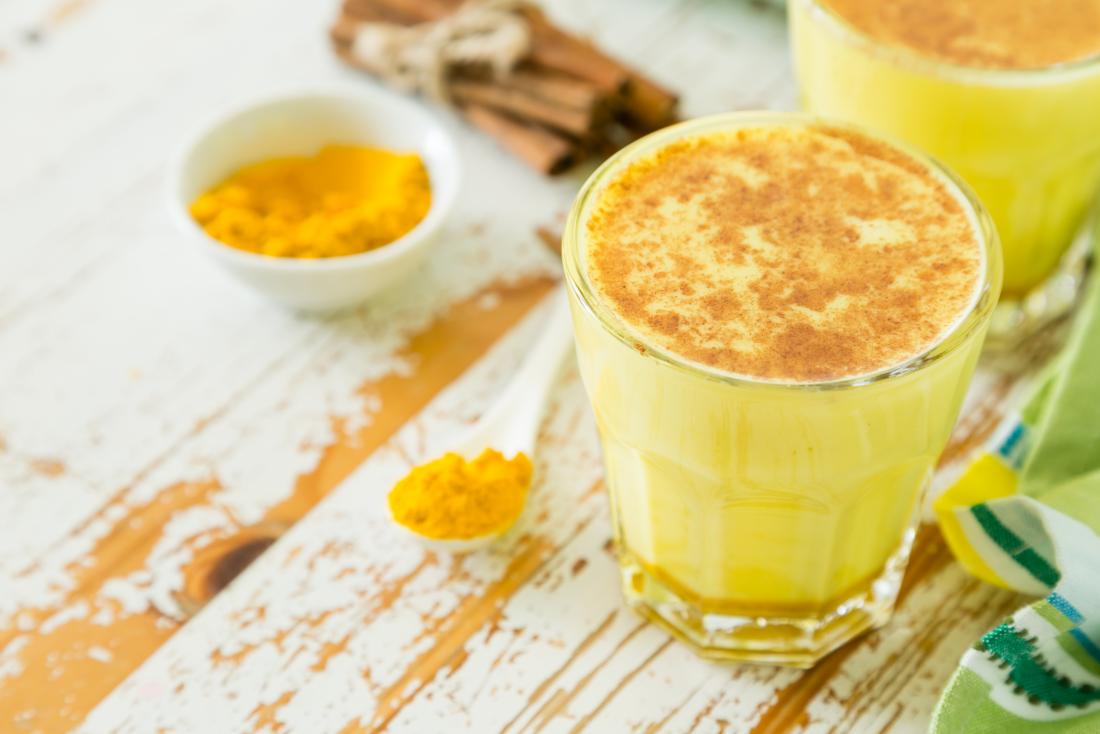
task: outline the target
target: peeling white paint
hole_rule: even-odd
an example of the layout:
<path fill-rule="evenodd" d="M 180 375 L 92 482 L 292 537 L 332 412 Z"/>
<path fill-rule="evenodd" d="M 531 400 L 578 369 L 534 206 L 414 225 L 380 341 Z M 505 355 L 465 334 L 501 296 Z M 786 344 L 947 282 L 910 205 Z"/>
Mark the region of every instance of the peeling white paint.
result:
<path fill-rule="evenodd" d="M 87 602 L 82 600 L 60 610 L 42 622 L 37 629 L 43 634 L 49 634 L 58 628 L 69 622 L 86 618 L 90 608 Z"/>
<path fill-rule="evenodd" d="M 130 616 L 141 613 L 148 608 L 147 597 L 133 581 L 120 578 L 106 581 L 100 590 L 99 596 L 102 600 L 116 602 L 118 613 Z M 96 622 L 104 625 L 110 622 Z"/>
<path fill-rule="evenodd" d="M 582 175 L 550 182 L 531 173 L 452 120 L 467 166 L 467 186 L 430 265 L 408 285 L 360 311 L 316 321 L 283 312 L 231 283 L 182 244 L 159 200 L 166 154 L 207 110 L 271 87 L 361 78 L 337 67 L 322 36 L 335 5 L 286 0 L 155 4 L 116 0 L 96 4 L 25 63 L 0 65 L 0 99 L 14 98 L 36 74 L 35 95 L 4 114 L 0 291 L 0 516 L 20 519 L 0 539 L 0 627 L 35 628 L 26 607 L 47 609 L 46 631 L 80 618 L 102 626 L 154 610 L 159 630 L 179 626 L 182 571 L 198 550 L 259 519 L 317 465 L 338 418 L 353 432 L 384 406 L 358 390 L 365 381 L 416 371 L 399 349 L 450 305 L 497 280 L 549 272 L 556 266 L 532 232 L 564 212 Z M 405 703 L 388 728 L 399 733 L 454 729 L 566 732 L 586 721 L 595 733 L 665 721 L 664 731 L 714 734 L 723 720 L 737 732 L 753 725 L 797 672 L 706 664 L 622 607 L 614 562 L 603 548 L 609 531 L 603 494 L 587 492 L 603 473 L 586 402 L 575 373 L 564 374 L 538 457 L 538 486 L 520 526 L 492 551 L 461 560 L 429 554 L 387 524 L 382 496 L 416 459 L 435 455 L 488 405 L 542 326 L 535 312 L 186 625 L 91 714 L 82 732 L 252 730 L 256 706 L 291 697 L 271 715 L 289 731 L 337 731 L 348 722 L 384 719 L 383 698 Z M 741 4 L 559 0 L 550 13 L 666 82 L 682 85 L 688 114 L 752 107 L 790 108 L 795 98 L 779 20 Z M 810 704 L 805 733 L 823 734 L 836 723 L 872 732 L 901 706 L 894 732 L 923 729 L 937 687 L 956 653 L 1002 599 L 993 592 L 975 594 L 959 571 L 948 568 L 913 593 L 888 633 L 859 648 Z M 106 582 L 88 602 L 65 603 L 100 541 L 121 525 L 153 541 L 144 567 Z M 199 492 L 210 483 L 206 502 L 173 514 L 160 531 L 130 514 L 175 490 Z M 440 665 L 408 669 L 449 641 L 447 629 L 472 612 L 486 617 Z M 482 610 L 477 603 L 534 547 L 533 578 Z M 0 684 L 23 671 L 24 633 L 0 650 Z M 194 37 L 208 49 L 236 49 L 246 33 L 250 50 L 227 70 L 224 54 L 195 54 Z M 928 641 L 920 621 L 927 613 L 956 625 L 951 635 Z M 118 663 L 112 649 L 92 645 L 84 653 L 94 661 Z M 34 458 L 61 461 L 59 475 L 35 473 Z M 23 12 L 0 4 L 0 28 Z M 46 661 L 56 675 L 66 662 L 55 653 Z M 61 217 L 42 202 L 68 202 Z M 852 695 L 862 702 L 852 709 L 837 702 Z M 498 299 L 486 294 L 477 303 L 491 309 Z"/>
<path fill-rule="evenodd" d="M 152 15 L 136 0 L 122 0 L 101 11 L 110 18 L 147 20 L 141 31 L 122 35 L 142 47 L 158 36 L 201 37 L 212 47 L 230 47 L 259 12 L 286 21 L 253 39 L 255 55 L 234 66 L 241 78 L 213 73 L 221 58 L 196 56 L 180 45 L 148 54 L 149 61 L 114 78 L 117 50 L 105 53 L 95 36 L 67 42 L 59 35 L 46 50 L 56 55 L 56 82 L 42 69 L 41 97 L 4 124 L 13 136 L 0 141 L 6 177 L 24 175 L 24 187 L 13 188 L 5 205 L 3 246 L 20 244 L 0 275 L 0 378 L 7 387 L 1 406 L 0 515 L 21 518 L 0 539 L 0 600 L 0 627 L 21 607 L 58 605 L 75 582 L 68 569 L 85 561 L 114 524 L 176 482 L 216 476 L 225 488 L 218 501 L 237 523 L 250 524 L 290 491 L 297 476 L 313 469 L 323 447 L 333 440 L 331 417 L 342 418 L 353 431 L 381 406 L 356 392 L 364 382 L 411 368 L 393 353 L 446 307 L 494 282 L 554 271 L 554 263 L 532 232 L 552 200 L 564 207 L 575 182 L 548 182 L 522 172 L 480 135 L 463 134 L 462 155 L 487 179 L 460 196 L 456 215 L 446 228 L 431 263 L 411 283 L 357 312 L 320 320 L 297 317 L 263 301 L 227 278 L 189 248 L 163 208 L 158 170 L 147 167 L 193 128 L 204 109 L 222 106 L 228 97 L 256 95 L 256 85 L 314 75 L 344 77 L 320 35 L 301 34 L 302 27 L 319 27 L 330 18 L 331 6 L 245 2 L 228 12 L 212 2 Z M 77 153 L 85 187 L 99 199 L 82 221 L 75 213 L 67 231 L 53 217 L 23 218 L 21 212 L 44 200 L 62 200 L 70 179 L 52 179 L 20 150 L 8 150 L 22 133 L 65 148 L 63 124 L 45 108 L 61 102 L 74 65 L 111 79 L 116 95 L 90 103 L 98 112 L 65 113 L 77 141 L 97 113 L 113 123 L 97 129 L 101 142 Z M 57 477 L 30 476 L 23 456 L 60 457 L 66 473 Z M 53 267 L 72 252 L 99 256 L 77 280 L 69 268 Z M 124 142 L 128 164 L 97 167 L 101 156 Z M 0 70 L 0 94 L 23 79 L 5 67 Z M 96 7 L 79 32 L 104 31 Z M 22 285 L 56 279 L 37 296 Z M 134 106 L 134 96 L 144 89 L 158 101 Z M 181 77 L 171 96 L 159 93 L 174 75 Z M 101 516 L 80 527 L 122 490 Z M 97 53 L 83 55 L 93 42 Z"/>
<path fill-rule="evenodd" d="M 115 655 L 109 650 L 101 646 L 90 646 L 87 651 L 87 656 L 92 659 L 104 663 L 108 663 L 112 661 Z"/>
<path fill-rule="evenodd" d="M 358 691 L 354 700 L 365 706 L 378 694 L 373 686 L 392 686 L 398 682 L 401 660 L 430 651 L 436 640 L 418 635 L 423 612 L 444 621 L 464 597 L 476 598 L 485 585 L 501 577 L 520 538 L 512 533 L 508 544 L 494 552 L 460 561 L 444 556 L 431 561 L 420 547 L 390 527 L 384 513 L 384 492 L 409 468 L 409 457 L 431 456 L 443 449 L 454 430 L 466 422 L 466 416 L 484 409 L 538 330 L 543 313 L 541 308 L 453 387 L 448 389 L 386 447 L 273 547 L 261 560 L 281 569 L 277 587 L 247 571 L 228 592 L 219 596 L 183 629 L 188 634 L 206 619 L 218 629 L 234 628 L 234 634 L 220 636 L 216 648 L 186 643 L 195 657 L 171 660 L 165 669 L 132 679 L 123 686 L 129 691 L 148 691 L 160 679 L 184 680 L 198 666 L 211 671 L 207 680 L 221 692 L 206 689 L 206 683 L 187 688 L 178 695 L 202 697 L 207 703 L 193 710 L 229 723 L 249 714 L 256 701 L 279 698 L 267 688 L 274 684 L 266 671 L 280 669 L 279 694 L 290 681 L 297 702 L 279 713 L 288 718 L 301 711 L 300 727 L 308 721 L 324 729 L 318 712 L 333 708 L 335 718 L 343 715 L 338 705 L 350 684 Z M 574 439 L 549 466 L 539 465 L 544 478 L 531 511 L 546 505 L 560 518 L 576 508 L 575 495 L 590 488 L 600 471 L 590 426 L 578 433 L 574 426 L 588 409 L 574 374 L 568 394 L 568 409 L 559 409 L 560 428 L 546 430 L 557 437 L 567 425 Z M 415 604 L 378 610 L 370 591 L 419 569 L 406 583 L 403 598 Z M 321 674 L 313 670 L 323 640 L 336 640 L 370 626 L 370 635 L 352 634 L 349 652 L 334 656 Z M 370 670 L 370 684 L 361 678 L 350 681 L 338 674 L 349 666 Z M 102 730 L 126 730 L 121 722 L 112 722 Z M 308 528 L 315 521 L 327 528 L 322 534 Z M 401 689 L 415 690 L 420 681 L 406 681 Z M 594 508 L 603 503 L 595 494 L 586 501 Z M 568 522 L 553 533 L 571 532 Z M 263 606 L 262 617 L 246 611 Z M 210 663 L 240 657 L 239 663 Z M 242 602 L 228 607 L 230 596 Z M 155 717 L 134 726 L 150 726 Z M 134 713 L 136 723 L 147 715 Z M 162 700 L 148 701 L 155 708 Z"/>
<path fill-rule="evenodd" d="M 0 652 L 0 677 L 14 677 L 20 675 L 23 671 L 25 667 L 20 661 L 19 656 L 30 640 L 29 636 L 25 635 L 21 635 L 13 638 Z"/>

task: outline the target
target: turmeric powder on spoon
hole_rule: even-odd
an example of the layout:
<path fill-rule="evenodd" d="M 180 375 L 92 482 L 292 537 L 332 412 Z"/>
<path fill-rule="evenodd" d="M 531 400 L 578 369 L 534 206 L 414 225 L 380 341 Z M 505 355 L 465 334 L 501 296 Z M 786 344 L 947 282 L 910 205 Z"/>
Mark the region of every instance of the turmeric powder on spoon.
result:
<path fill-rule="evenodd" d="M 529 457 L 534 455 L 543 415 L 563 358 L 573 349 L 572 325 L 564 288 L 560 288 L 548 299 L 550 312 L 546 328 L 494 404 L 451 445 L 454 450 L 413 470 L 393 487 L 388 496 L 390 518 L 429 548 L 454 553 L 465 553 L 489 546 L 515 523 L 522 511 L 532 482 L 533 466 Z"/>
<path fill-rule="evenodd" d="M 522 451 L 510 460 L 494 449 L 486 449 L 476 459 L 468 460 L 453 452 L 414 469 L 389 492 L 388 501 L 391 514 L 396 522 L 418 535 L 435 540 L 467 540 L 501 533 L 509 528 L 522 513 L 532 476 L 532 462 Z"/>
<path fill-rule="evenodd" d="M 412 230 L 427 214 L 431 204 L 431 188 L 427 171 L 419 155 L 353 145 L 328 145 L 313 156 L 293 156 L 272 159 L 246 166 L 198 197 L 190 206 L 191 215 L 211 237 L 234 248 L 268 256 L 294 258 L 324 258 L 351 255 L 373 250 L 393 242 Z"/>

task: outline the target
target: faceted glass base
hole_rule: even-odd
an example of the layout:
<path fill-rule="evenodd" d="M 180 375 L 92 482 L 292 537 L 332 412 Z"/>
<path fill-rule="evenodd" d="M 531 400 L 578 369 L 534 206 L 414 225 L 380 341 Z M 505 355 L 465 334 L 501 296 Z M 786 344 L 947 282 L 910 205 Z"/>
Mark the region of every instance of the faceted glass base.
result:
<path fill-rule="evenodd" d="M 886 563 L 881 574 L 827 613 L 813 616 L 749 616 L 708 611 L 682 597 L 648 570 L 628 553 L 619 553 L 624 595 L 630 606 L 692 648 L 696 653 L 705 658 L 809 668 L 826 655 L 862 633 L 885 624 L 893 611 L 914 534 L 910 531 L 899 549 Z"/>

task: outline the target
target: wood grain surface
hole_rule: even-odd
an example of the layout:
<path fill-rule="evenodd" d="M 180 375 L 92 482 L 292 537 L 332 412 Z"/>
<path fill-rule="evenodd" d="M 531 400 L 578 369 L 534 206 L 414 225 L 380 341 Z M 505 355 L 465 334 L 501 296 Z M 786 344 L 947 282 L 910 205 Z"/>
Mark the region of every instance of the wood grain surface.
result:
<path fill-rule="evenodd" d="M 332 59 L 324 34 L 335 4 L 252 0 L 151 3 L 140 0 L 31 0 L 0 5 L 0 514 L 0 732 L 29 732 L 732 732 L 757 733 L 923 732 L 939 691 L 968 643 L 1022 600 L 966 577 L 930 526 L 920 532 L 898 612 L 889 626 L 844 647 L 810 672 L 705 663 L 621 604 L 593 422 L 572 363 L 564 367 L 540 440 L 533 497 L 520 525 L 490 551 L 459 559 L 426 551 L 387 524 L 382 497 L 393 481 L 486 409 L 538 333 L 558 267 L 535 232 L 557 229 L 582 176 L 543 180 L 449 116 L 466 167 L 463 193 L 432 262 L 412 282 L 358 311 L 320 319 L 297 317 L 259 299 L 214 269 L 174 230 L 163 196 L 168 162 L 185 135 L 218 110 L 274 90 L 328 84 L 371 84 Z M 551 15 L 683 93 L 686 114 L 796 105 L 781 13 L 747 3 L 656 0 L 562 0 L 547 4 Z M 1013 380 L 986 370 L 978 375 L 938 480 L 942 484 L 996 425 Z"/>

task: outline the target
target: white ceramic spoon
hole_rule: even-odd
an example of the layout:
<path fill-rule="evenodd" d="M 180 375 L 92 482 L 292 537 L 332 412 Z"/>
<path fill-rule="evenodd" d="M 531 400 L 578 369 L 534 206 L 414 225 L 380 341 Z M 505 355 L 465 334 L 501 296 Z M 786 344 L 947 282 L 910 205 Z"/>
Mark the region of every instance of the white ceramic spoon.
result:
<path fill-rule="evenodd" d="M 470 460 L 476 459 L 486 448 L 494 448 L 509 458 L 520 452 L 532 457 L 545 405 L 562 360 L 573 345 L 570 315 L 563 285 L 551 297 L 549 318 L 544 331 L 516 374 L 512 378 L 496 402 L 481 418 L 458 437 L 450 451 Z M 505 532 L 507 528 L 476 538 L 449 540 L 430 538 L 417 533 L 399 523 L 395 523 L 429 548 L 454 553 L 466 553 L 488 546 Z"/>

